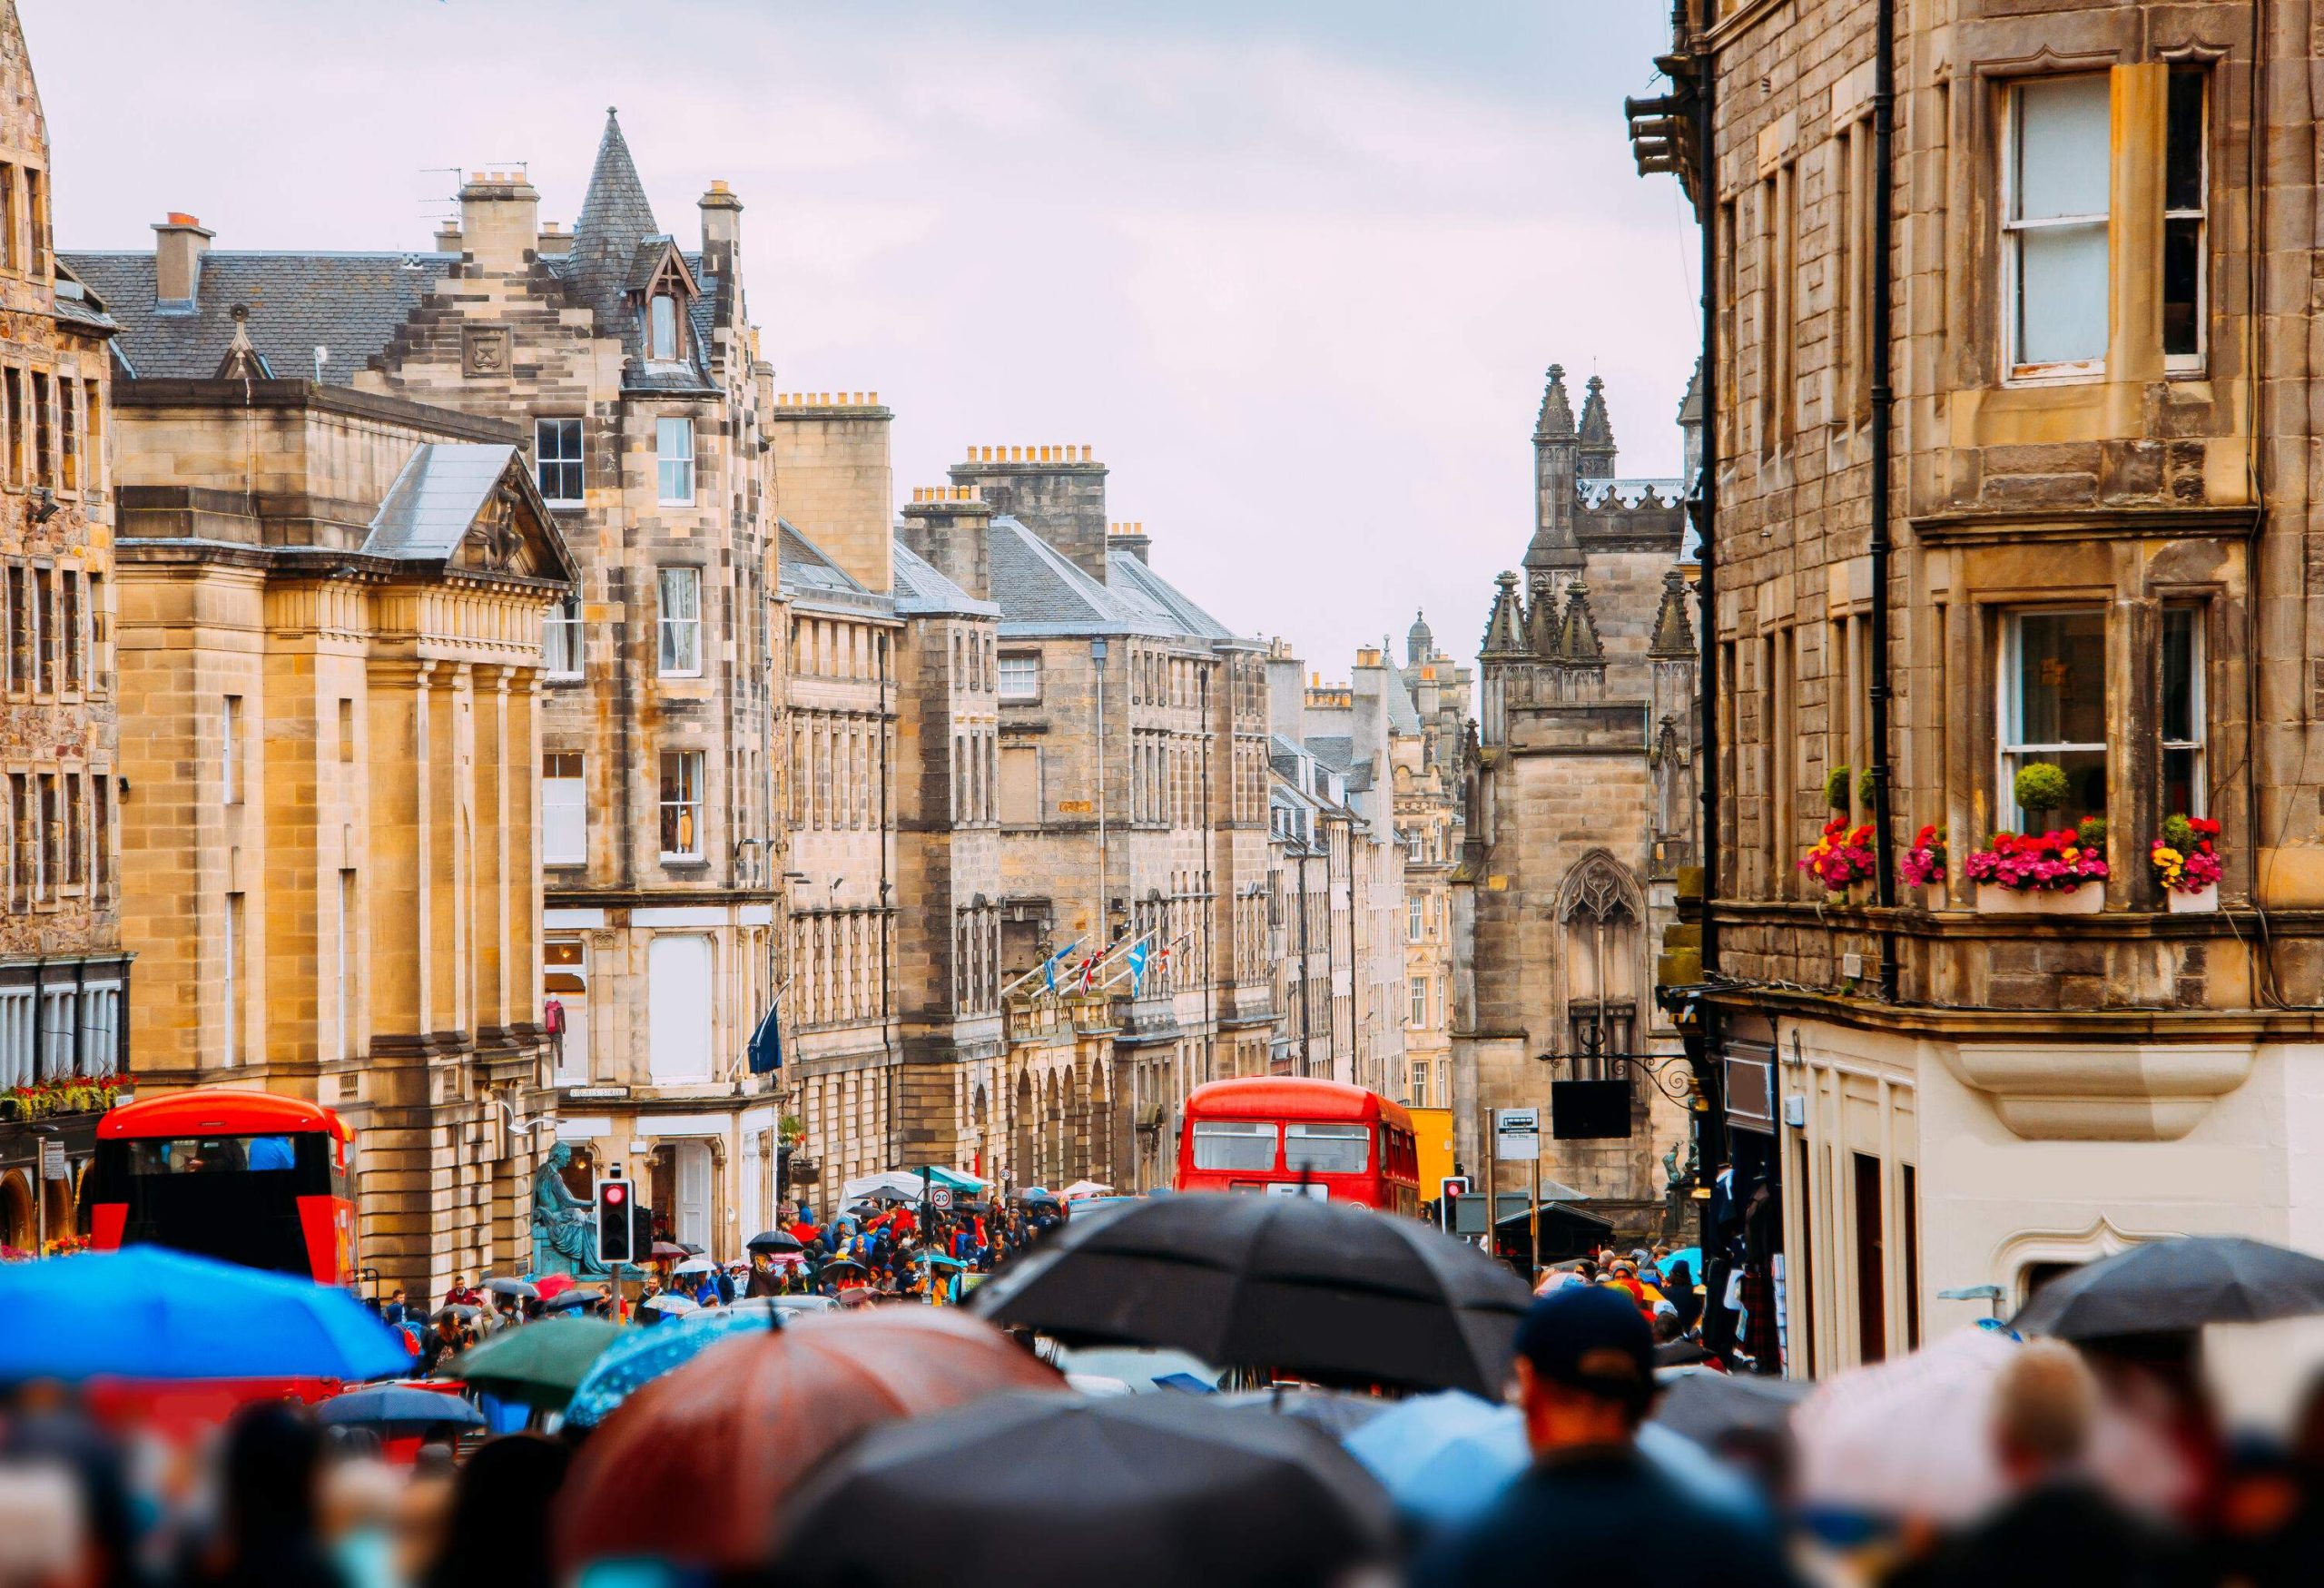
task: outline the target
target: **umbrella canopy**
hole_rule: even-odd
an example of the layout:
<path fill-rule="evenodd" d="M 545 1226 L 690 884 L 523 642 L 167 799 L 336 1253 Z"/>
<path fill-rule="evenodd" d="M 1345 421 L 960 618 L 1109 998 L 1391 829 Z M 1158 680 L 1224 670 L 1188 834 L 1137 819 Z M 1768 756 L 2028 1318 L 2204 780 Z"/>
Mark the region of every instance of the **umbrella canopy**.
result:
<path fill-rule="evenodd" d="M 539 1298 L 546 1302 L 553 1299 L 575 1287 L 576 1282 L 570 1275 L 562 1273 L 552 1273 L 536 1277 L 533 1281 Z"/>
<path fill-rule="evenodd" d="M 1786 1429 L 1792 1409 L 1807 1397 L 1814 1386 L 1801 1381 L 1781 1380 L 1710 1371 L 1675 1373 L 1665 1385 L 1651 1415 L 1654 1422 L 1709 1449 L 1722 1438 L 1737 1433 L 1780 1434 Z"/>
<path fill-rule="evenodd" d="M 1798 1407 L 1790 1423 L 1798 1451 L 1798 1491 L 1806 1503 L 1876 1515 L 1920 1517 L 1940 1524 L 1969 1521 L 2003 1497 L 2004 1492 L 1990 1441 L 1993 1386 L 2018 1344 L 1997 1328 L 1956 1331 L 1905 1357 L 1842 1373 L 1820 1386 Z"/>
<path fill-rule="evenodd" d="M 1513 1271 L 1430 1226 L 1352 1205 L 1303 1198 L 1190 1193 L 1130 1204 L 1072 1221 L 979 1287 L 970 1307 L 994 1322 L 1034 1327 L 1067 1342 L 1172 1346 L 1222 1366 L 1281 1368 L 1317 1381 L 1358 1386 L 1379 1383 L 1500 1394 L 1517 1323 L 1531 1298 Z"/>
<path fill-rule="evenodd" d="M 949 1408 L 1007 1389 L 1061 1387 L 1059 1376 L 998 1332 L 950 1308 L 899 1307 L 789 1317 L 777 1332 L 721 1340 L 686 1365 L 643 1387 L 583 1445 L 563 1492 L 556 1527 L 560 1571 L 568 1575 L 588 1561 L 648 1556 L 684 1564 L 738 1568 L 760 1563 L 773 1544 L 775 1513 L 799 1479 L 862 1430 L 894 1419 Z"/>
<path fill-rule="evenodd" d="M 487 1420 L 478 1409 L 457 1395 L 403 1385 L 381 1385 L 347 1392 L 321 1402 L 315 1409 L 316 1420 L 326 1425 L 350 1425 L 381 1429 L 419 1431 L 436 1426 L 484 1427 Z"/>
<path fill-rule="evenodd" d="M 789 1230 L 777 1228 L 764 1231 L 752 1238 L 746 1244 L 746 1250 L 764 1253 L 796 1252 L 803 1249 L 804 1244 L 797 1236 Z"/>
<path fill-rule="evenodd" d="M 484 1343 L 455 1357 L 443 1369 L 445 1374 L 499 1397 L 552 1410 L 566 1406 L 597 1358 L 620 1336 L 619 1327 L 607 1320 L 564 1316 L 499 1332 Z"/>
<path fill-rule="evenodd" d="M 1478 1517 L 1531 1462 L 1521 1411 L 1461 1393 L 1447 1393 L 1399 1402 L 1344 1437 L 1344 1447 L 1384 1486 L 1407 1523 L 1423 1528 L 1458 1525 Z M 1764 1524 L 1767 1511 L 1748 1483 L 1688 1440 L 1651 1424 L 1639 1430 L 1640 1454 L 1683 1489 L 1739 1519 Z"/>
<path fill-rule="evenodd" d="M 2324 1260 L 2265 1242 L 2234 1237 L 2193 1237 L 2152 1241 L 2089 1265 L 2046 1284 L 2011 1323 L 2017 1331 L 2081 1341 L 2131 1335 L 2187 1332 L 2215 1323 L 2251 1323 L 2324 1313 Z"/>
<path fill-rule="evenodd" d="M 1398 1403 L 1352 1392 L 1279 1385 L 1259 1389 L 1235 1392 L 1221 1397 L 1220 1406 L 1251 1413 L 1285 1416 L 1310 1423 L 1338 1441 L 1344 1441 L 1356 1430 L 1390 1409 Z"/>
<path fill-rule="evenodd" d="M 639 1304 L 642 1310 L 647 1310 L 671 1317 L 679 1317 L 701 1311 L 700 1305 L 688 1297 L 665 1292 L 645 1298 Z"/>
<path fill-rule="evenodd" d="M 594 1427 L 644 1385 L 677 1368 L 719 1340 L 740 1332 L 768 1332 L 778 1327 L 779 1314 L 763 1307 L 739 1307 L 695 1314 L 669 1327 L 626 1331 L 598 1357 L 578 1386 L 566 1410 L 566 1423 L 581 1427 Z"/>
<path fill-rule="evenodd" d="M 671 1270 L 673 1274 L 707 1273 L 714 1270 L 716 1267 L 714 1261 L 706 1257 L 692 1257 L 674 1265 Z"/>
<path fill-rule="evenodd" d="M 1109 1185 L 1085 1179 L 1068 1186 L 1061 1194 L 1065 1201 L 1071 1202 L 1089 1198 L 1109 1196 L 1115 1189 Z"/>
<path fill-rule="evenodd" d="M 551 1313 L 581 1310 L 606 1300 L 605 1292 L 595 1287 L 571 1287 L 561 1290 L 556 1295 L 544 1302 L 545 1310 Z"/>
<path fill-rule="evenodd" d="M 1031 1187 L 1019 1194 L 1018 1200 L 1026 1206 L 1056 1205 L 1059 1199 L 1056 1194 L 1041 1187 Z"/>
<path fill-rule="evenodd" d="M 884 1191 L 892 1201 L 918 1201 L 921 1196 L 922 1185 L 919 1173 L 897 1169 L 844 1181 L 842 1191 L 842 1202 L 851 1202 L 875 1198 Z"/>
<path fill-rule="evenodd" d="M 800 1588 L 878 1588 L 928 1583 L 932 1561 L 953 1588 L 1074 1588 L 1101 1581 L 1115 1588 L 1158 1588 L 1199 1583 L 1206 1588 L 1296 1588 L 1343 1582 L 1390 1553 L 1381 1493 L 1358 1465 L 1317 1431 L 1288 1419 L 1222 1417 L 1197 1400 L 1172 1396 L 1098 1399 L 1021 1394 L 877 1430 L 853 1446 L 801 1493 L 788 1521 L 776 1573 Z"/>
<path fill-rule="evenodd" d="M 522 1300 L 537 1299 L 540 1294 L 536 1286 L 527 1280 L 512 1277 L 492 1277 L 485 1281 L 485 1289 L 493 1294 L 510 1297 Z"/>
<path fill-rule="evenodd" d="M 412 1359 L 401 1338 L 348 1292 L 303 1279 L 142 1245 L 43 1261 L 0 1265 L 0 1313 L 13 1321 L 0 1335 L 0 1383 L 39 1377 L 75 1382 L 96 1376 L 155 1380 L 300 1377 L 359 1381 L 408 1372 Z"/>
<path fill-rule="evenodd" d="M 658 1262 L 682 1259 L 693 1254 L 688 1247 L 671 1242 L 656 1240 L 651 1245 L 648 1255 L 650 1261 Z"/>

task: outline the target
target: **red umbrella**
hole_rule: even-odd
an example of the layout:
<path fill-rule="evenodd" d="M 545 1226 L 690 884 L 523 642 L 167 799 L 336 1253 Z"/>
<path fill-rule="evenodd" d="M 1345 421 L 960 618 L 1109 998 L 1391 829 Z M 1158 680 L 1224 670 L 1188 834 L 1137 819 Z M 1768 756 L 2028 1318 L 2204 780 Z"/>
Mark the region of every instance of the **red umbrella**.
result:
<path fill-rule="evenodd" d="M 653 1243 L 648 1255 L 650 1260 L 656 1263 L 681 1260 L 694 1254 L 685 1247 L 671 1242 L 658 1240 Z"/>
<path fill-rule="evenodd" d="M 796 1482 L 866 1427 L 970 1402 L 1009 1389 L 1062 1388 L 1062 1377 L 990 1326 L 947 1308 L 902 1307 L 802 1316 L 777 1332 L 723 1341 L 627 1399 L 581 1448 L 559 1500 L 556 1535 L 560 1575 L 570 1576 L 593 1560 L 649 1557 L 690 1566 L 739 1568 L 763 1563 L 773 1546 L 777 1514 Z"/>
<path fill-rule="evenodd" d="M 539 1299 L 545 1302 L 552 1299 L 574 1287 L 575 1281 L 569 1275 L 559 1273 L 546 1275 L 534 1283 Z"/>

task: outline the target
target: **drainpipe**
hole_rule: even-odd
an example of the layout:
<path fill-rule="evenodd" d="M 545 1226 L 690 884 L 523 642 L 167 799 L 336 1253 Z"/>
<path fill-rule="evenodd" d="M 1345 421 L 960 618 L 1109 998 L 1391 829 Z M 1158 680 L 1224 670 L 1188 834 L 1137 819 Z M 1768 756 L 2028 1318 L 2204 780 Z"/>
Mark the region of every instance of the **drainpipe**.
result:
<path fill-rule="evenodd" d="M 1696 486 L 1699 568 L 1698 585 L 1699 711 L 1699 784 L 1700 805 L 1699 857 L 1703 869 L 1700 951 L 1704 976 L 1712 974 L 1718 963 L 1718 922 L 1711 905 L 1717 894 L 1719 862 L 1718 642 L 1717 629 L 1715 534 L 1718 481 L 1718 249 L 1717 163 L 1714 150 L 1715 60 L 1702 26 L 1695 41 L 1699 173 L 1696 179 L 1700 206 L 1700 286 L 1703 419 L 1700 465 Z"/>
<path fill-rule="evenodd" d="M 1894 173 L 1895 0 L 1876 0 L 1873 107 L 1871 280 L 1868 303 L 1870 435 L 1869 484 L 1870 640 L 1873 660 L 1868 702 L 1876 864 L 1876 902 L 1881 913 L 1879 995 L 1892 1004 L 1899 998 L 1890 773 L 1889 719 L 1891 664 L 1888 612 L 1890 488 L 1893 409 L 1890 291 Z"/>

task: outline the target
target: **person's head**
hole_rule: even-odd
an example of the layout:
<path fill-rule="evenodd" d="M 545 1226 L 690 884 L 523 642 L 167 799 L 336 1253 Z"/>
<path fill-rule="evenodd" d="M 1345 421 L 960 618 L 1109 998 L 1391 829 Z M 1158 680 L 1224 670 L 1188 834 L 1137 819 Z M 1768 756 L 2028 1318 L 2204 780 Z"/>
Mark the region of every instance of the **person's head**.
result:
<path fill-rule="evenodd" d="M 1680 1338 L 1684 1332 L 1684 1326 L 1675 1306 L 1666 1300 L 1657 1303 L 1653 1310 L 1652 1329 L 1657 1345 L 1671 1343 Z"/>
<path fill-rule="evenodd" d="M 407 1297 L 407 1291 L 401 1287 L 397 1287 L 390 1292 L 389 1299 L 392 1304 L 399 1306 L 405 1304 Z"/>
<path fill-rule="evenodd" d="M 1515 1380 L 1530 1445 L 1537 1455 L 1579 1447 L 1629 1444 L 1652 1403 L 1653 1336 L 1635 1305 L 1624 1295 L 1595 1287 L 1566 1285 L 1535 1300 L 1521 1322 L 1515 1338 Z"/>
<path fill-rule="evenodd" d="M 463 1289 L 467 1287 L 467 1278 L 464 1273 L 456 1273 L 452 1284 L 454 1289 Z"/>
<path fill-rule="evenodd" d="M 2004 1368 L 1994 1388 L 1993 1437 L 1995 1455 L 2005 1478 L 2014 1487 L 2024 1488 L 2074 1466 L 2083 1455 L 2097 1400 L 2097 1382 L 2078 1350 L 2064 1342 L 2039 1338 L 2020 1348 Z"/>
<path fill-rule="evenodd" d="M 549 1520 L 555 1499 L 564 1480 L 570 1455 L 566 1445 L 537 1435 L 517 1434 L 487 1441 L 468 1459 L 457 1480 L 448 1525 L 429 1581 L 438 1584 L 473 1583 L 505 1588 L 546 1587 L 552 1580 Z"/>
<path fill-rule="evenodd" d="M 436 1327 L 439 1335 L 448 1338 L 457 1333 L 460 1321 L 457 1314 L 449 1307 L 438 1314 Z"/>

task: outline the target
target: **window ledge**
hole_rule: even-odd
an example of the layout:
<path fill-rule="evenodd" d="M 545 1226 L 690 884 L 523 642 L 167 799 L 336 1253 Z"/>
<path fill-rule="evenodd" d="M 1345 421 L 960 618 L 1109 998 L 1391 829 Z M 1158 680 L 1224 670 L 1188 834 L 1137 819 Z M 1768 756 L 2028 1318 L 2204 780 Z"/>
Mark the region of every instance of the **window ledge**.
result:
<path fill-rule="evenodd" d="M 665 854 L 660 856 L 660 863 L 665 869 L 674 871 L 707 872 L 711 863 L 706 856 L 691 856 Z"/>

